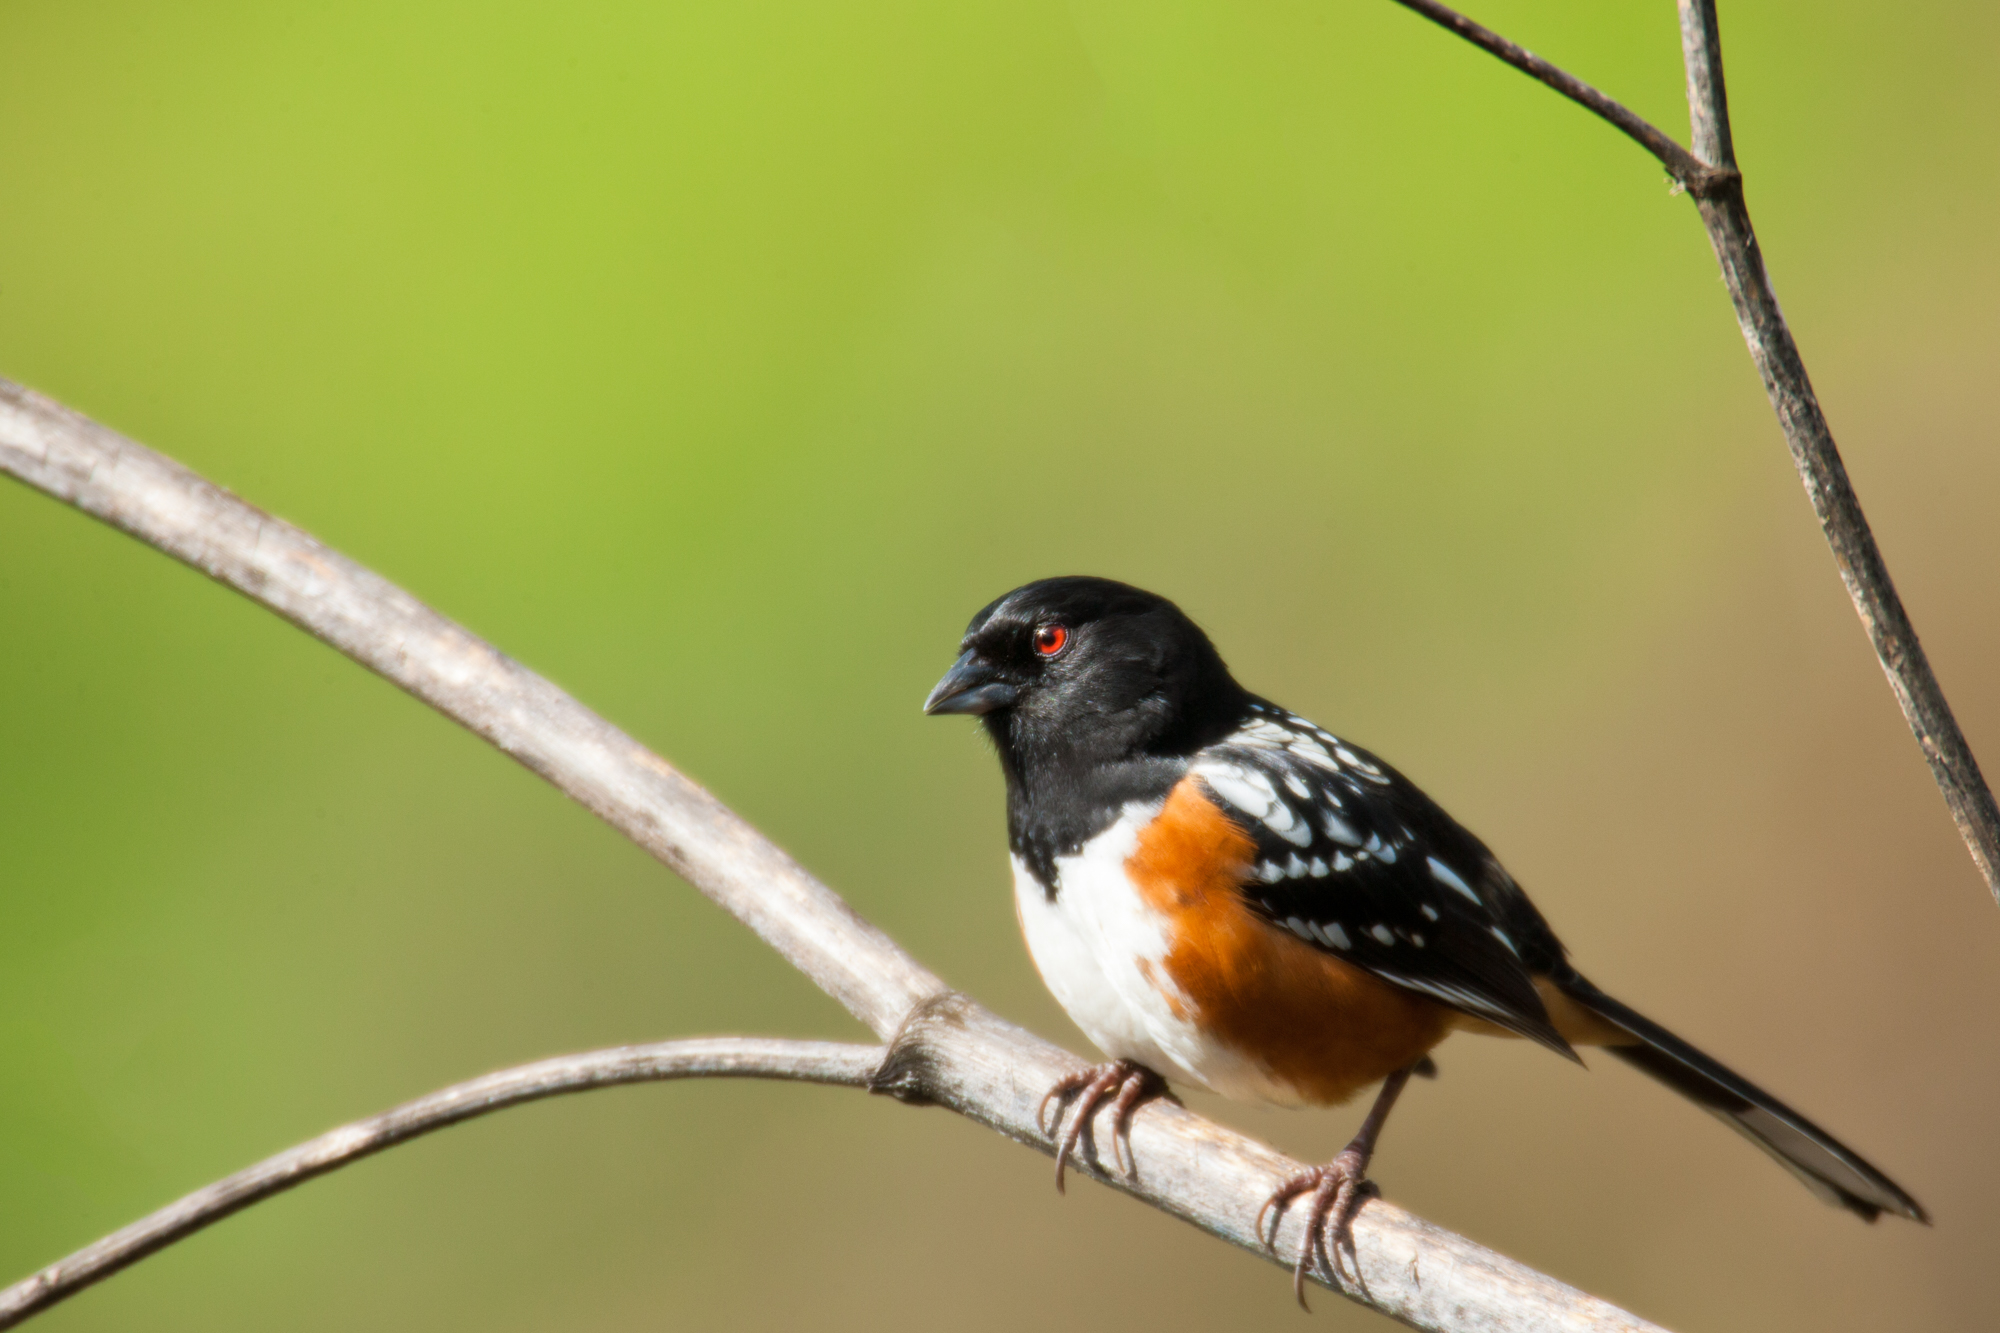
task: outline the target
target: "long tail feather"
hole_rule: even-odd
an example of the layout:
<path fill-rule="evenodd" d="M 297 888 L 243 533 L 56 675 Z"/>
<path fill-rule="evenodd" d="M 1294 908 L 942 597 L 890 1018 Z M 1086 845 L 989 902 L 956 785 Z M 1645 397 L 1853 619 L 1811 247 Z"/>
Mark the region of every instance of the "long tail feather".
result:
<path fill-rule="evenodd" d="M 1827 1202 L 1847 1208 L 1871 1222 L 1883 1211 L 1928 1223 L 1927 1213 L 1913 1198 L 1873 1166 L 1804 1117 L 1678 1037 L 1605 994 L 1579 975 L 1558 983 L 1567 996 L 1635 1039 L 1631 1044 L 1607 1046 L 1608 1051 L 1678 1091 L 1754 1142 Z"/>

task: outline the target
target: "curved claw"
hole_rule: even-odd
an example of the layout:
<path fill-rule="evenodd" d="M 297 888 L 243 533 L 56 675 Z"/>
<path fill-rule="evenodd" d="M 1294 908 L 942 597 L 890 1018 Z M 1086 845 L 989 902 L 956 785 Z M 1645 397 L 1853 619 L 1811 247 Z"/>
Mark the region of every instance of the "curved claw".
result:
<path fill-rule="evenodd" d="M 1316 1167 L 1285 1182 L 1263 1205 L 1256 1220 L 1256 1233 L 1276 1257 L 1277 1236 L 1285 1213 L 1294 1200 L 1310 1191 L 1312 1199 L 1293 1272 L 1294 1294 L 1302 1309 L 1308 1309 L 1304 1286 L 1316 1260 L 1322 1262 L 1336 1285 L 1360 1284 L 1360 1269 L 1351 1225 L 1362 1204 L 1378 1192 L 1365 1175 L 1367 1158 L 1350 1147 L 1325 1166 Z M 1267 1240 L 1264 1226 L 1267 1215 L 1273 1220 Z"/>
<path fill-rule="evenodd" d="M 1136 1161 L 1131 1152 L 1130 1133 L 1132 1120 L 1139 1105 L 1152 1096 L 1163 1094 L 1166 1090 L 1163 1081 L 1144 1067 L 1138 1067 L 1136 1074 L 1126 1078 L 1113 1107 L 1113 1124 L 1112 1143 L 1114 1163 L 1128 1177 L 1136 1174 Z"/>
<path fill-rule="evenodd" d="M 1092 1075 L 1081 1089 L 1067 1131 L 1061 1136 L 1057 1146 L 1055 1183 L 1059 1193 L 1066 1193 L 1065 1182 L 1066 1164 L 1098 1107 L 1114 1088 L 1123 1082 L 1124 1072 L 1116 1066 L 1091 1070 Z M 1057 1126 L 1061 1126 L 1062 1107 L 1058 1105 Z"/>
<path fill-rule="evenodd" d="M 1129 1154 L 1129 1131 L 1132 1118 L 1141 1102 L 1166 1090 L 1163 1080 L 1149 1069 L 1126 1059 L 1095 1066 L 1063 1078 L 1048 1092 L 1037 1111 L 1037 1128 L 1056 1141 L 1056 1185 L 1059 1193 L 1065 1193 L 1065 1167 L 1097 1111 L 1109 1100 L 1113 1109 L 1112 1147 L 1115 1166 L 1130 1175 L 1135 1166 Z M 1078 1103 L 1063 1133 L 1064 1111 L 1073 1098 Z M 1053 1102 L 1055 1110 L 1052 1122 L 1048 1111 Z"/>
<path fill-rule="evenodd" d="M 1265 1215 L 1277 1210 L 1267 1245 L 1274 1257 L 1284 1212 L 1294 1199 L 1310 1190 L 1313 1194 L 1313 1206 L 1305 1224 L 1294 1274 L 1294 1293 L 1302 1309 L 1306 1309 L 1305 1279 L 1316 1255 L 1324 1260 L 1336 1287 L 1344 1285 L 1349 1277 L 1341 1262 L 1342 1251 L 1352 1260 L 1353 1286 L 1365 1291 L 1351 1224 L 1363 1203 L 1378 1192 L 1365 1174 L 1382 1126 L 1409 1078 L 1427 1059 L 1388 1075 L 1365 1121 L 1347 1147 L 1330 1162 L 1294 1177 L 1280 1186 L 1266 1202 L 1256 1218 L 1256 1234 L 1262 1240 Z"/>
<path fill-rule="evenodd" d="M 1318 1183 L 1317 1171 L 1304 1173 L 1289 1180 L 1269 1197 L 1260 1210 L 1255 1223 L 1255 1233 L 1275 1257 L 1278 1234 L 1284 1214 L 1292 1201 L 1300 1194 L 1316 1188 Z M 1275 1211 L 1268 1239 L 1265 1234 L 1265 1219 Z"/>

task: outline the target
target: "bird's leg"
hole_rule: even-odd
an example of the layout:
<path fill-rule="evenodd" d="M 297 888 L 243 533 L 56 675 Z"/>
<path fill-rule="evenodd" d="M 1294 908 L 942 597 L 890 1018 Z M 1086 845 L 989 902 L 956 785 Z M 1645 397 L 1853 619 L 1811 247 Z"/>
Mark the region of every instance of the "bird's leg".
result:
<path fill-rule="evenodd" d="M 1358 1285 L 1360 1274 L 1351 1225 L 1363 1202 L 1378 1191 L 1365 1175 L 1383 1125 L 1416 1066 L 1389 1074 L 1365 1120 L 1347 1147 L 1330 1162 L 1291 1178 L 1267 1199 L 1257 1218 L 1256 1233 L 1262 1238 L 1267 1214 L 1273 1218 L 1267 1244 L 1275 1256 L 1278 1232 L 1285 1212 L 1293 1200 L 1310 1192 L 1312 1199 L 1294 1272 L 1295 1294 L 1302 1308 L 1306 1308 L 1305 1279 L 1316 1255 L 1324 1258 L 1337 1284 L 1347 1276 L 1341 1260 L 1343 1252 L 1353 1260 L 1353 1277 Z"/>
<path fill-rule="evenodd" d="M 1161 1076 L 1134 1061 L 1122 1059 L 1097 1065 L 1064 1077 L 1051 1088 L 1038 1110 L 1037 1125 L 1056 1142 L 1056 1184 L 1059 1192 L 1065 1192 L 1065 1166 L 1096 1111 L 1109 1100 L 1113 1108 L 1112 1141 L 1114 1163 L 1128 1174 L 1135 1168 L 1129 1158 L 1130 1122 L 1139 1104 L 1168 1090 Z M 1077 1102 L 1066 1132 L 1062 1132 L 1065 1108 L 1072 1099 Z M 1051 1103 L 1054 1107 L 1053 1121 L 1049 1120 Z"/>

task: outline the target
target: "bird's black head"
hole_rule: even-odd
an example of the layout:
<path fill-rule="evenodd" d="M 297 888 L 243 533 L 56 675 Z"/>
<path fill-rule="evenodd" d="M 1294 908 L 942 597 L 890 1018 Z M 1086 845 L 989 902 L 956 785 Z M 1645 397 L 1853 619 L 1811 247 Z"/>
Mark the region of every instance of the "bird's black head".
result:
<path fill-rule="evenodd" d="M 1160 596 L 1109 579 L 1074 576 L 1040 580 L 1012 591 L 975 614 L 966 631 L 960 657 L 925 702 L 925 713 L 968 713 L 982 716 L 1012 777 L 1053 765 L 1067 768 L 1154 756 L 1184 756 L 1229 732 L 1250 698 L 1235 682 L 1207 636 L 1175 605 Z"/>

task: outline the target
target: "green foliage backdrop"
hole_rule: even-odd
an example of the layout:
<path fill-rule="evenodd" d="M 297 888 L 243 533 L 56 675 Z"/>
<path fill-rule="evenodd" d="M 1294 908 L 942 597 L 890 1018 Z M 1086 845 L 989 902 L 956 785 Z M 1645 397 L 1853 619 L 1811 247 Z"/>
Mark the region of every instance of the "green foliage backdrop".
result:
<path fill-rule="evenodd" d="M 994 767 L 970 728 L 916 712 L 972 609 L 1031 576 L 1101 571 L 1169 591 L 1211 628 L 1246 681 L 1395 758 L 1502 851 L 1594 976 L 1852 1137 L 1936 1211 L 1935 1231 L 1837 1216 L 1712 1123 L 1618 1068 L 1583 1074 L 1525 1048 L 1460 1038 L 1391 1128 L 1377 1173 L 1400 1202 L 1671 1325 L 1784 1329 L 1984 1327 L 2000 1177 L 1988 1106 L 2000 1088 L 2000 922 L 1955 838 L 1837 585 L 1730 317 L 1700 226 L 1648 157 L 1577 109 L 1383 0 L 357 2 L 337 5 L 0 1 L 0 366 L 307 527 L 552 677 L 718 790 L 955 984 L 1073 1045 L 1013 934 Z M 8 483 L 0 493 L 0 1270 L 8 1279 L 265 1152 L 451 1080 L 556 1051 L 709 1032 L 852 1036 L 855 1027 L 732 922 L 520 769 L 257 608 L 85 518 Z M 228 1223 L 50 1316 L 69 1328 L 1302 1327 L 1280 1274 L 1096 1188 L 1056 1198 L 1044 1162 L 948 1118 L 819 1090 L 748 1086 L 633 1089 L 525 1110 L 393 1153 Z M 1976 748 L 2000 767 L 1995 415 L 2000 12 L 1974 0 L 1729 2 L 1722 15 L 1740 149 L 1776 279 L 1886 550 Z M 1679 132 L 1685 125 L 1672 6 L 1497 0 L 1475 14 Z M 1199 1103 L 1299 1152 L 1329 1152 L 1352 1114 L 1271 1115 Z"/>

